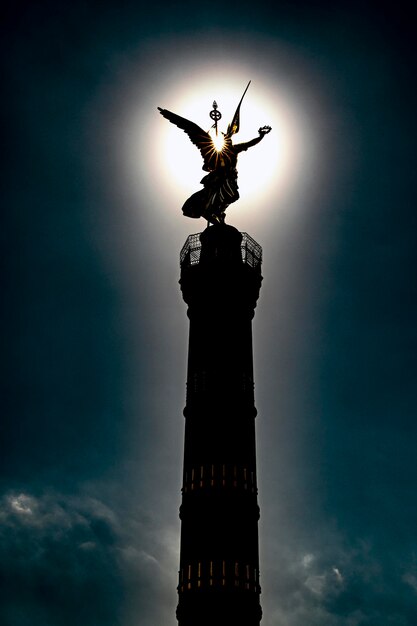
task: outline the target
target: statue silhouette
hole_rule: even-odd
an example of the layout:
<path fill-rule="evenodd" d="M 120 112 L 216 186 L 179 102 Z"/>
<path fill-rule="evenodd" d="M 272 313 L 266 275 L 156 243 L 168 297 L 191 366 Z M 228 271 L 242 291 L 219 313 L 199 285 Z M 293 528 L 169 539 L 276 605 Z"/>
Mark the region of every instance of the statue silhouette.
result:
<path fill-rule="evenodd" d="M 196 124 L 180 116 L 165 109 L 158 107 L 161 115 L 183 130 L 200 151 L 204 159 L 203 170 L 209 173 L 200 181 L 204 188 L 191 196 L 183 205 L 182 211 L 185 216 L 193 218 L 203 217 L 213 224 L 224 223 L 226 209 L 231 204 L 239 199 L 239 194 L 237 180 L 237 158 L 240 153 L 260 142 L 271 129 L 270 125 L 259 128 L 259 136 L 245 143 L 233 144 L 231 138 L 239 129 L 240 106 L 250 83 L 249 83 L 238 106 L 232 122 L 228 127 L 227 132 L 223 134 L 223 145 L 217 147 L 211 135 Z M 221 114 L 217 110 L 217 104 L 213 102 L 214 109 L 210 115 L 215 121 L 214 127 L 217 135 L 217 121 L 221 118 Z"/>

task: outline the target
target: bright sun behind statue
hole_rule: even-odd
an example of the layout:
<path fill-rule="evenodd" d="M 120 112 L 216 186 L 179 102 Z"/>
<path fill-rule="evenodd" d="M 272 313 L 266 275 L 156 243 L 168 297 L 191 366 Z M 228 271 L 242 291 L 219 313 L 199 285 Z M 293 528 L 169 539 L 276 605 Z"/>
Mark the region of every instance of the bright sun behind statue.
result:
<path fill-rule="evenodd" d="M 224 146 L 224 136 L 221 132 L 216 133 L 214 129 L 210 129 L 209 133 L 213 142 L 215 149 L 217 152 L 221 152 Z"/>
<path fill-rule="evenodd" d="M 172 53 L 178 46 L 178 39 L 162 46 L 167 64 L 158 81 L 146 80 L 126 98 L 126 106 L 120 108 L 120 125 L 116 138 L 120 151 L 120 179 L 138 207 L 146 194 L 150 199 L 158 197 L 157 204 L 175 213 L 185 199 L 202 187 L 201 180 L 205 173 L 195 145 L 175 125 L 158 123 L 156 106 L 166 106 L 177 114 L 192 121 L 207 132 L 216 121 L 209 116 L 215 98 L 222 116 L 218 123 L 218 134 L 220 142 L 234 114 L 239 97 L 250 76 L 255 78 L 242 105 L 241 130 L 232 137 L 232 144 L 244 143 L 257 135 L 259 127 L 268 122 L 274 130 L 261 145 L 242 153 L 239 158 L 239 186 L 240 200 L 229 207 L 227 212 L 231 221 L 237 216 L 250 222 L 259 210 L 266 219 L 283 214 L 305 194 L 309 197 L 319 172 L 326 176 L 323 158 L 318 159 L 318 128 L 314 101 L 306 100 L 302 84 L 298 84 L 291 72 L 284 72 L 285 65 L 272 65 L 268 48 L 264 50 L 264 40 L 257 41 L 257 47 L 248 48 L 242 61 L 243 48 L 237 61 L 234 57 L 239 47 L 230 50 L 230 58 L 225 66 L 222 54 L 216 52 L 216 63 L 207 57 L 207 46 L 192 38 L 184 40 L 178 56 Z M 145 65 L 152 67 L 160 62 L 161 42 L 151 48 Z M 134 72 L 129 76 L 128 85 L 134 85 L 136 80 Z M 214 155 L 224 157 L 224 148 L 219 154 L 212 142 Z M 190 55 L 190 49 L 196 50 L 196 55 Z M 185 68 L 178 74 L 178 66 Z"/>

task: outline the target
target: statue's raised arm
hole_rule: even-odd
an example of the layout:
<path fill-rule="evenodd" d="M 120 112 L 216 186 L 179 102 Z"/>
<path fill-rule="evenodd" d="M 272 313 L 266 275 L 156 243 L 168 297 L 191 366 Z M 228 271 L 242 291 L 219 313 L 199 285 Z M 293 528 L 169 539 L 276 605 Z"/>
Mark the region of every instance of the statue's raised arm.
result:
<path fill-rule="evenodd" d="M 259 136 L 247 142 L 239 144 L 235 144 L 233 147 L 237 154 L 243 151 L 245 151 L 249 148 L 259 143 L 263 138 L 267 134 L 271 131 L 271 126 L 263 126 L 258 130 Z"/>
<path fill-rule="evenodd" d="M 244 151 L 260 142 L 271 130 L 271 126 L 264 126 L 259 129 L 257 137 L 248 142 L 234 145 L 230 138 L 240 130 L 240 107 L 250 83 L 249 81 L 226 133 L 219 135 L 217 125 L 222 116 L 215 101 L 210 116 L 214 123 L 209 132 L 205 131 L 196 124 L 170 111 L 158 107 L 159 112 L 167 119 L 185 132 L 200 151 L 204 161 L 203 170 L 209 173 L 200 181 L 205 187 L 191 196 L 182 207 L 183 214 L 189 217 L 196 218 L 203 217 L 212 223 L 223 223 L 225 218 L 225 211 L 229 205 L 239 199 L 237 179 L 237 157 L 240 152 Z"/>

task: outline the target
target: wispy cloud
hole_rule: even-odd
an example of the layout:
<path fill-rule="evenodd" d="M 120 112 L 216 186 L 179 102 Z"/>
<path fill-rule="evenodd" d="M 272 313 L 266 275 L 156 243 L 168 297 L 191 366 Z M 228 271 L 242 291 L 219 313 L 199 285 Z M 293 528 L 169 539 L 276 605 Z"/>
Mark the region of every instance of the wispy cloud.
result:
<path fill-rule="evenodd" d="M 32 614 L 31 623 L 51 626 L 84 623 L 93 626 L 132 624 L 139 605 L 141 613 L 150 624 L 159 612 L 161 621 L 174 618 L 177 554 L 169 529 L 160 526 L 155 518 L 138 508 L 132 516 L 125 511 L 117 513 L 100 499 L 87 496 L 71 496 L 50 492 L 38 496 L 24 492 L 4 494 L 0 504 L 0 558 L 4 574 L 0 594 L 1 602 L 0 621 L 7 626 L 24 626 Z M 168 599 L 164 604 L 164 590 Z"/>

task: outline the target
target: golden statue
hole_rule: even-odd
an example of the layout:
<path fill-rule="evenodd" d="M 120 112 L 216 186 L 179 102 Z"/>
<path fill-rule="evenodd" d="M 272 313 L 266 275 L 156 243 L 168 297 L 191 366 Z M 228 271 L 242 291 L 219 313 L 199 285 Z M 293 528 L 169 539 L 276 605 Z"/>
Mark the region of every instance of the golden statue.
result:
<path fill-rule="evenodd" d="M 270 125 L 259 128 L 259 136 L 245 143 L 233 144 L 231 138 L 239 131 L 240 123 L 240 107 L 251 81 L 249 81 L 226 133 L 222 133 L 221 141 L 219 142 L 196 124 L 180 116 L 160 107 L 157 108 L 164 117 L 187 133 L 191 141 L 199 148 L 204 160 L 203 170 L 209 173 L 199 182 L 204 185 L 203 189 L 193 194 L 185 203 L 182 208 L 183 214 L 188 217 L 195 218 L 203 217 L 213 224 L 224 223 L 226 209 L 232 203 L 239 199 L 239 194 L 237 180 L 237 160 L 238 154 L 259 143 L 271 129 Z M 210 116 L 214 121 L 215 136 L 218 137 L 217 123 L 222 118 L 215 101 Z"/>

